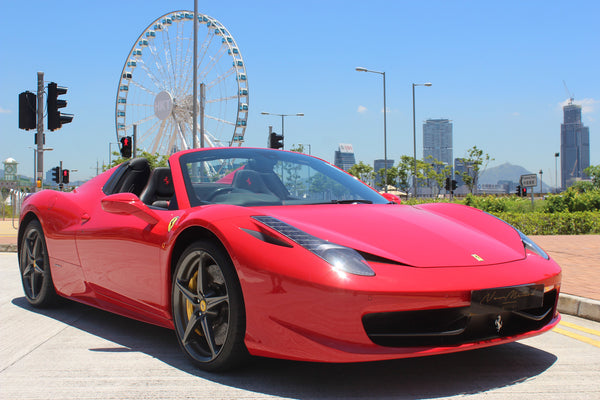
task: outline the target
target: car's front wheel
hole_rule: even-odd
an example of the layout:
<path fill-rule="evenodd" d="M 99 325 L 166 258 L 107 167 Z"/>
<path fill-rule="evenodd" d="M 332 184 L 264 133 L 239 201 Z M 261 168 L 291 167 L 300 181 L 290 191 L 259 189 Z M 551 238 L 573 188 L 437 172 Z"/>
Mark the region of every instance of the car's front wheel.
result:
<path fill-rule="evenodd" d="M 248 354 L 244 344 L 245 326 L 245 312 L 242 293 L 235 269 L 228 255 L 220 246 L 208 241 L 197 241 L 189 246 L 179 259 L 173 278 L 172 289 L 172 310 L 175 329 L 180 346 L 188 357 L 202 369 L 212 371 L 223 370 L 233 368 L 245 360 Z"/>
<path fill-rule="evenodd" d="M 20 244 L 19 253 L 19 265 L 23 288 L 26 298 L 31 305 L 41 308 L 51 306 L 56 304 L 60 298 L 56 293 L 52 279 L 48 254 L 42 227 L 38 220 L 32 220 L 26 227 Z"/>

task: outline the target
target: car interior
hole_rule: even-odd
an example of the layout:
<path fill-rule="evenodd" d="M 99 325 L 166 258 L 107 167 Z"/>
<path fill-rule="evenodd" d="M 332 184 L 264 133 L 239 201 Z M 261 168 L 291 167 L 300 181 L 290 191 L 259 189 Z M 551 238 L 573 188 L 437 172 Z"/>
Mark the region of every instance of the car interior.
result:
<path fill-rule="evenodd" d="M 177 201 L 176 201 L 170 168 L 168 167 L 159 167 L 151 171 L 150 165 L 145 158 L 135 158 L 121 164 L 105 185 L 103 190 L 106 195 L 111 194 L 129 192 L 138 196 L 142 202 L 153 208 L 160 209 L 177 209 Z"/>

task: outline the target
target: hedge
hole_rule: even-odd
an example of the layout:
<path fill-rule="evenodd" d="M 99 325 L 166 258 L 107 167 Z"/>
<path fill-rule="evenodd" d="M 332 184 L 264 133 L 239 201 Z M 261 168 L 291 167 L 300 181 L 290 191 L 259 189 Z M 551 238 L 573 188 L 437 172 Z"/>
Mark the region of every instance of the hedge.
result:
<path fill-rule="evenodd" d="M 528 235 L 566 235 L 589 234 L 600 234 L 600 212 L 586 211 L 581 212 L 570 212 L 548 213 L 539 212 L 525 213 L 506 212 L 492 213 Z"/>

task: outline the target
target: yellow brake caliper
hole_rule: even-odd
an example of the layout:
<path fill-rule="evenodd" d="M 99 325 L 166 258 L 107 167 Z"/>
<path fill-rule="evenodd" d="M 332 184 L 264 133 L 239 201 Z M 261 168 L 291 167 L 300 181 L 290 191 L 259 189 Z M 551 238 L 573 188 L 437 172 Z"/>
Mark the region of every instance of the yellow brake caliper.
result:
<path fill-rule="evenodd" d="M 198 273 L 197 270 L 190 280 L 188 284 L 188 289 L 193 292 L 196 292 L 197 288 L 197 283 Z M 194 307 L 193 303 L 186 299 L 186 308 L 188 320 L 189 321 L 194 311 Z M 203 313 L 206 309 L 206 301 L 202 300 L 200 306 Z M 203 332 L 199 329 L 194 330 L 198 335 L 203 336 Z"/>

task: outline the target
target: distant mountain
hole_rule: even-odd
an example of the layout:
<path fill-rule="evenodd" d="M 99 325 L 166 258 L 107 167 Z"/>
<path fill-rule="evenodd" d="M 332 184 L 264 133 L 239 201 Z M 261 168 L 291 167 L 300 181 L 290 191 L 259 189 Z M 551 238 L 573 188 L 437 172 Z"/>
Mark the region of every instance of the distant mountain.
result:
<path fill-rule="evenodd" d="M 506 180 L 518 183 L 521 175 L 532 174 L 534 173 L 521 166 L 505 163 L 495 167 L 488 168 L 480 175 L 479 182 L 482 184 L 496 184 L 500 181 L 506 181 Z M 543 180 L 543 191 L 548 192 L 551 187 Z M 539 189 L 539 183 L 536 189 Z"/>

